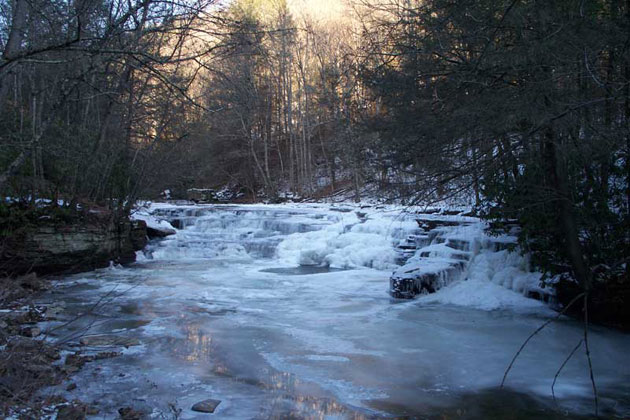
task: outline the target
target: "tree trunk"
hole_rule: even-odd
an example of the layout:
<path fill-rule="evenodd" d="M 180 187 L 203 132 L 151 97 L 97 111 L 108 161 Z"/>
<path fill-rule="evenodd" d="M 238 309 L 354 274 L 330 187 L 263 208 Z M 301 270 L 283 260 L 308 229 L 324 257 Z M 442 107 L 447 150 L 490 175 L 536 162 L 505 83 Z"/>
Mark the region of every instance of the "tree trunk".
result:
<path fill-rule="evenodd" d="M 557 213 L 561 236 L 565 244 L 567 253 L 571 266 L 575 278 L 587 293 L 591 287 L 591 275 L 587 264 L 579 237 L 579 230 L 573 208 L 573 203 L 568 186 L 568 181 L 566 175 L 565 165 L 558 153 L 560 149 L 559 139 L 555 138 L 552 127 L 546 130 L 543 146 L 544 148 L 543 152 L 546 166 L 555 194 L 554 198 L 558 200 Z"/>
<path fill-rule="evenodd" d="M 27 0 L 13 0 L 13 14 L 11 24 L 11 29 L 2 56 L 2 61 L 9 61 L 19 53 L 21 45 L 24 39 L 26 28 L 28 9 L 28 5 Z M 0 111 L 3 110 L 6 97 L 9 91 L 8 74 L 9 69 L 5 68 L 0 71 Z"/>

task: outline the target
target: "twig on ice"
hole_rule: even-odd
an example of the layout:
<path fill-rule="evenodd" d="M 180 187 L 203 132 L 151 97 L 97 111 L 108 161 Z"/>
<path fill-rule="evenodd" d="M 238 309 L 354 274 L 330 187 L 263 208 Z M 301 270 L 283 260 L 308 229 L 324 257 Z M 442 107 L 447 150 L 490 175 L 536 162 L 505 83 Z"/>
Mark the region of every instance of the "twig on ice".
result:
<path fill-rule="evenodd" d="M 584 297 L 584 336 L 585 352 L 587 357 L 589 369 L 589 373 L 592 386 L 594 399 L 595 409 L 595 416 L 598 417 L 598 395 L 596 385 L 594 378 L 593 370 L 588 341 L 588 309 L 587 294 Z"/>
<path fill-rule="evenodd" d="M 557 405 L 554 388 L 558 378 L 561 372 L 565 366 L 579 348 L 582 344 L 584 340 L 580 339 L 578 343 L 573 349 L 568 356 L 563 362 L 556 373 L 551 387 L 552 397 L 554 402 Z"/>
<path fill-rule="evenodd" d="M 503 376 L 500 387 L 503 388 L 508 375 L 512 368 L 516 360 L 530 340 L 547 326 L 558 319 L 578 300 L 582 297 L 585 297 L 585 293 L 581 293 L 574 298 L 564 309 L 553 318 L 549 319 L 531 334 L 527 338 L 523 343 L 512 359 Z"/>

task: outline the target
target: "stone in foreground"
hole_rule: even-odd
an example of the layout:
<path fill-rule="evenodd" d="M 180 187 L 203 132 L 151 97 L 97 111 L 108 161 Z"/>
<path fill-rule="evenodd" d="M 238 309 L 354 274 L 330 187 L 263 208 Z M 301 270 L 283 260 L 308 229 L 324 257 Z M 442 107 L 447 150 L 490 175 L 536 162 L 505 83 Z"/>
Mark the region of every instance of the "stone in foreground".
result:
<path fill-rule="evenodd" d="M 208 399 L 197 403 L 192 406 L 192 410 L 197 412 L 208 413 L 214 413 L 215 410 L 221 402 L 220 400 L 210 399 Z"/>
<path fill-rule="evenodd" d="M 131 407 L 123 407 L 118 410 L 121 419 L 124 420 L 140 420 L 144 417 L 142 412 L 136 410 Z"/>
<path fill-rule="evenodd" d="M 21 335 L 27 337 L 31 337 L 33 338 L 39 336 L 41 332 L 40 328 L 36 327 L 26 327 L 21 329 L 20 334 Z"/>
<path fill-rule="evenodd" d="M 66 405 L 68 406 L 61 407 L 58 411 L 57 416 L 57 420 L 82 420 L 86 419 L 86 412 L 85 407 L 72 405 Z"/>

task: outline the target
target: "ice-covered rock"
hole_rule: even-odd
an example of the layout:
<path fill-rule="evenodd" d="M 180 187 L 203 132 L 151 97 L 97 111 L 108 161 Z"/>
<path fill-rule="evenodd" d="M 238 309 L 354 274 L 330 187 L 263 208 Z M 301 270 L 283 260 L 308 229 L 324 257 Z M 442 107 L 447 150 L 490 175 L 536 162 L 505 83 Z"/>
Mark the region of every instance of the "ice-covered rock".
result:
<path fill-rule="evenodd" d="M 471 250 L 476 248 L 474 231 L 471 227 L 473 223 L 471 218 L 462 218 L 450 217 L 442 218 L 438 215 L 420 215 L 416 220 L 422 233 L 408 239 L 405 249 L 407 253 L 414 253 L 403 266 L 395 270 L 390 279 L 390 294 L 397 298 L 411 298 L 420 294 L 432 293 L 453 282 L 463 278 L 464 272 L 472 255 Z M 416 248 L 412 249 L 415 242 Z"/>
<path fill-rule="evenodd" d="M 395 270 L 390 278 L 390 294 L 397 298 L 412 298 L 418 295 L 433 293 L 458 281 L 472 281 L 480 284 L 491 283 L 519 293 L 523 295 L 541 300 L 549 300 L 552 292 L 540 286 L 541 274 L 529 272 L 527 258 L 514 251 L 517 247 L 516 236 L 505 234 L 498 236 L 489 236 L 486 232 L 486 224 L 480 220 L 468 217 L 440 219 L 438 215 L 421 215 L 417 221 L 423 233 L 408 240 L 404 249 L 407 254 L 414 253 L 401 267 Z M 414 241 L 418 246 L 412 251 Z"/>
<path fill-rule="evenodd" d="M 149 238 L 163 238 L 175 234 L 176 231 L 172 224 L 165 220 L 157 218 L 155 215 L 151 214 L 146 210 L 140 210 L 131 215 L 132 220 L 145 222 L 146 226 L 146 232 Z"/>

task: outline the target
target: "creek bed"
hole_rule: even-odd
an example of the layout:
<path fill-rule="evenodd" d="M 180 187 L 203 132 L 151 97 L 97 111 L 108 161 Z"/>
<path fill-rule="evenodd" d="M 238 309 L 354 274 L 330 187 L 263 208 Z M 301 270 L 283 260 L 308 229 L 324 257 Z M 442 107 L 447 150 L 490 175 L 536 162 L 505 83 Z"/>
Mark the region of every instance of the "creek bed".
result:
<path fill-rule="evenodd" d="M 523 340 L 553 313 L 542 303 L 520 297 L 510 297 L 510 305 L 488 310 L 421 299 L 400 302 L 386 294 L 391 268 L 348 267 L 344 270 L 300 267 L 286 245 L 283 252 L 274 251 L 284 243 L 299 246 L 299 235 L 325 231 L 347 216 L 321 208 L 208 207 L 206 211 L 168 208 L 168 217 L 186 219 L 186 229 L 148 248 L 146 258 L 128 267 L 113 267 L 64 278 L 42 301 L 66 301 L 66 319 L 96 307 L 93 313 L 55 331 L 53 339 L 65 339 L 71 345 L 84 335 L 116 335 L 130 341 L 128 348 L 103 343 L 92 351 L 122 350 L 122 356 L 87 364 L 73 378 L 77 388 L 66 392 L 67 383 L 46 391 L 98 405 L 101 418 L 110 418 L 122 407 L 130 406 L 158 417 L 181 407 L 183 419 L 201 416 L 190 409 L 195 403 L 209 399 L 221 400 L 214 415 L 220 418 L 345 418 L 352 419 L 448 416 L 476 418 L 500 418 L 516 411 L 524 418 L 564 416 L 555 410 L 549 391 L 557 368 L 582 336 L 581 324 L 564 318 L 540 332 L 517 361 L 503 390 L 498 387 L 506 367 Z M 611 416 L 630 416 L 630 335 L 593 326 L 590 341 L 602 412 Z M 566 366 L 554 388 L 561 408 L 578 416 L 592 412 L 591 386 L 584 356 L 580 351 Z"/>

